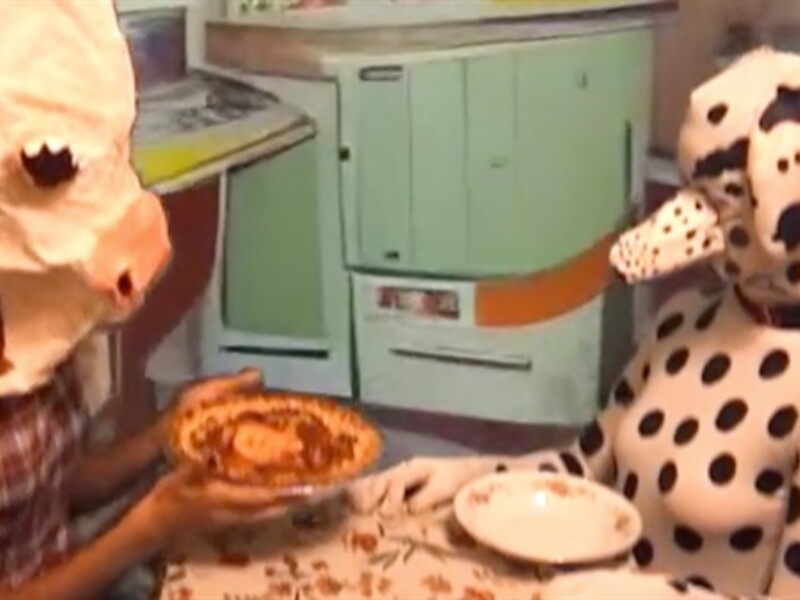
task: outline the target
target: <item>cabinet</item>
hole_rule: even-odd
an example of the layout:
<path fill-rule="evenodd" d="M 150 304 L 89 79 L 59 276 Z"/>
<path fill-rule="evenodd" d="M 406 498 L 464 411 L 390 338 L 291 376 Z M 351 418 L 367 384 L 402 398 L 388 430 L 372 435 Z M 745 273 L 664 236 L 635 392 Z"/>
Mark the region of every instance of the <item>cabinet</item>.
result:
<path fill-rule="evenodd" d="M 319 339 L 325 336 L 322 290 L 315 168 L 315 143 L 311 141 L 292 148 L 276 156 L 268 157 L 235 169 L 228 174 L 223 281 L 222 321 L 227 328 L 261 335 L 301 339 Z"/>
<path fill-rule="evenodd" d="M 436 56 L 400 64 L 362 66 L 342 76 L 342 124 L 345 172 L 344 209 L 352 211 L 355 230 L 348 238 L 348 258 L 352 266 L 399 272 L 442 273 L 465 276 L 520 274 L 546 269 L 579 252 L 613 229 L 640 183 L 633 181 L 635 156 L 647 135 L 651 41 L 649 31 L 625 31 L 512 45 L 461 57 Z"/>

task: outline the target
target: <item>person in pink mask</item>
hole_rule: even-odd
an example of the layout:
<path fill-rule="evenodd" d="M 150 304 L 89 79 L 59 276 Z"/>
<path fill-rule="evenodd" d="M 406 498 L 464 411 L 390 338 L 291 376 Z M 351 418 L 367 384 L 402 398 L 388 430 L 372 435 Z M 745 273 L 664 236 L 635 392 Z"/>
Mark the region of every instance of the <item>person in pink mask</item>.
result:
<path fill-rule="evenodd" d="M 168 264 L 170 249 L 166 220 L 159 199 L 142 189 L 131 164 L 130 134 L 135 118 L 135 85 L 130 57 L 111 0 L 0 1 L 0 600 L 71 600 L 97 596 L 127 569 L 157 553 L 178 534 L 233 526 L 261 518 L 274 499 L 263 493 L 208 480 L 183 468 L 168 474 L 107 532 L 85 547 L 74 549 L 69 536 L 69 515 L 112 496 L 159 460 L 170 415 L 165 415 L 139 435 L 92 455 L 82 444 L 92 415 L 109 393 L 107 328 L 123 321 L 143 302 L 145 293 Z M 234 376 L 204 381 L 177 394 L 177 407 L 262 385 L 258 372 L 246 371 Z"/>

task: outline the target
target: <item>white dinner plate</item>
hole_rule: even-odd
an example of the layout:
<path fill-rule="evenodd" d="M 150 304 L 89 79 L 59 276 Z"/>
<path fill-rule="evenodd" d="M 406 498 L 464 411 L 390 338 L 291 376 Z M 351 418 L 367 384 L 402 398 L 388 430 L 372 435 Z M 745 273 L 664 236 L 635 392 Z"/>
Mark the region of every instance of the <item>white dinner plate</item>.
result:
<path fill-rule="evenodd" d="M 557 565 L 588 564 L 620 556 L 629 551 L 640 537 L 642 530 L 641 518 L 636 509 L 624 498 L 608 488 L 585 479 L 563 474 L 522 471 L 494 474 L 481 478 L 464 487 L 455 498 L 455 515 L 462 527 L 477 541 L 504 555 L 520 560 Z"/>

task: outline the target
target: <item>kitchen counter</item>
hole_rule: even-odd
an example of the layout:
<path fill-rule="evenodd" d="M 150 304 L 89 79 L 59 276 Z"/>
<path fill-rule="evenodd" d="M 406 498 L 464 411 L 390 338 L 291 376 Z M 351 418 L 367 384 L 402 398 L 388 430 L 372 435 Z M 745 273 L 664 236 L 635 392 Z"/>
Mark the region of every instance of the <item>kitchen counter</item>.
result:
<path fill-rule="evenodd" d="M 274 153 L 314 136 L 314 124 L 299 110 L 280 102 L 276 97 L 248 86 L 207 73 L 196 71 L 181 81 L 159 86 L 140 95 L 139 113 L 133 136 L 133 160 L 145 185 L 160 193 L 174 191 L 204 177 L 213 175 L 258 156 Z"/>
<path fill-rule="evenodd" d="M 326 10 L 312 11 L 320 14 L 296 15 L 254 15 L 212 20 L 206 26 L 206 58 L 209 63 L 254 72 L 301 75 L 315 77 L 333 75 L 339 66 L 374 60 L 376 55 L 397 60 L 411 52 L 451 53 L 457 55 L 462 48 L 587 34 L 635 28 L 651 23 L 660 16 L 673 13 L 677 8 L 677 0 L 593 0 L 589 2 L 542 2 L 534 6 L 498 7 L 458 18 L 448 17 L 442 13 L 435 22 L 431 17 L 425 23 L 399 17 L 391 25 L 376 24 L 369 10 L 349 19 L 325 17 Z"/>

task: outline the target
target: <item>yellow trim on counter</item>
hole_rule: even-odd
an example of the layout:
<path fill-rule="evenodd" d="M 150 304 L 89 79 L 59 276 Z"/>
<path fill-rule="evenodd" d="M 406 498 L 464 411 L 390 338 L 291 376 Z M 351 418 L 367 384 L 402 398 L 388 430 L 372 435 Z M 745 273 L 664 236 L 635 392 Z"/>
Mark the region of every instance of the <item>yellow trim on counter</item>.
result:
<path fill-rule="evenodd" d="M 179 136 L 133 146 L 133 163 L 144 185 L 149 186 L 176 178 L 199 168 L 205 164 L 242 150 L 272 136 L 259 129 L 252 131 L 230 131 L 210 132 L 194 136 Z"/>

